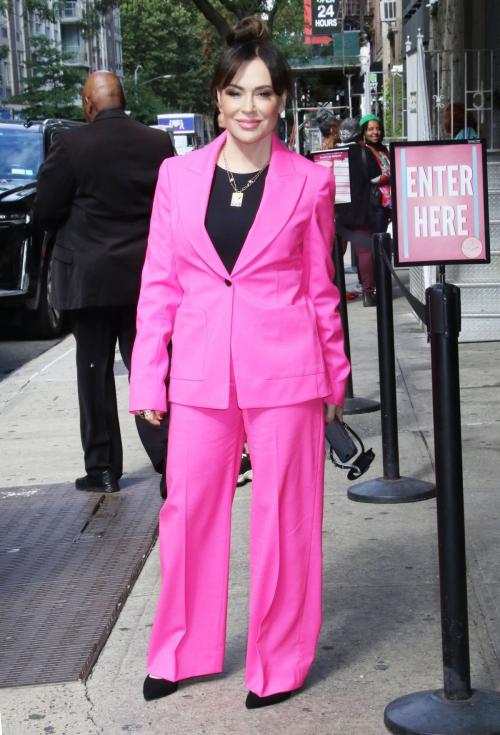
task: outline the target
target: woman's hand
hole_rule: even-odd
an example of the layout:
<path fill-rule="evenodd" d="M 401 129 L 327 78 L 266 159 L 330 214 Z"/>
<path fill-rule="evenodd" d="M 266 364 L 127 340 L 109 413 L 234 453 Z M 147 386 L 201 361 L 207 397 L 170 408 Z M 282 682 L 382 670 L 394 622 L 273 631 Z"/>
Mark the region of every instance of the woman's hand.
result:
<path fill-rule="evenodd" d="M 343 406 L 339 406 L 334 404 L 330 404 L 325 402 L 324 407 L 325 405 L 325 423 L 330 424 L 334 419 L 337 416 L 342 423 L 343 419 L 344 410 Z"/>
<path fill-rule="evenodd" d="M 163 412 L 158 410 L 144 410 L 140 411 L 135 411 L 134 414 L 139 417 L 145 419 L 149 423 L 155 426 L 160 426 L 161 420 L 163 417 Z"/>

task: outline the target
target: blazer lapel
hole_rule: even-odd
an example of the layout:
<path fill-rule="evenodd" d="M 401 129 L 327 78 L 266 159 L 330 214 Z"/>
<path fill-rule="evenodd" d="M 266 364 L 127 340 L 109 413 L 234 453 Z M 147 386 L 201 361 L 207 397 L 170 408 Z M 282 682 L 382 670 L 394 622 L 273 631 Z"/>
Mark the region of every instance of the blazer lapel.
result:
<path fill-rule="evenodd" d="M 223 133 L 214 141 L 203 149 L 200 153 L 193 156 L 184 174 L 182 183 L 177 193 L 180 217 L 185 234 L 193 247 L 207 264 L 216 272 L 224 278 L 228 278 L 228 273 L 219 256 L 205 228 L 205 220 L 215 167 L 220 150 L 226 139 L 226 133 Z"/>
<path fill-rule="evenodd" d="M 303 188 L 306 179 L 305 175 L 296 173 L 291 154 L 283 143 L 273 133 L 272 154 L 261 203 L 254 222 L 231 274 L 233 276 L 250 262 L 277 237 L 288 221 L 294 210 Z M 224 278 L 230 277 L 206 231 L 205 220 L 215 167 L 219 153 L 226 140 L 225 132 L 198 154 L 193 156 L 184 174 L 182 184 L 177 192 L 181 220 L 184 231 L 190 243 L 206 263 L 216 272 Z"/>
<path fill-rule="evenodd" d="M 303 188 L 306 179 L 305 175 L 297 173 L 293 164 L 293 156 L 282 142 L 273 134 L 272 154 L 261 203 L 255 219 L 231 275 L 233 276 L 247 265 L 278 236 L 289 220 L 294 210 Z"/>

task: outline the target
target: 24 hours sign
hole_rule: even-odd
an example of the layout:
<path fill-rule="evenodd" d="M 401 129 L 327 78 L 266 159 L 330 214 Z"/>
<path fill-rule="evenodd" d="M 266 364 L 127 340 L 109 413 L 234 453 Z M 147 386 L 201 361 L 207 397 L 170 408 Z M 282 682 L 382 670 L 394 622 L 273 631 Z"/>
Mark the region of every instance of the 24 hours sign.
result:
<path fill-rule="evenodd" d="M 312 35 L 317 35 L 328 36 L 334 33 L 342 32 L 342 19 L 338 15 L 340 0 L 311 0 L 312 19 Z"/>
<path fill-rule="evenodd" d="M 450 264 L 465 262 L 490 263 L 488 210 L 487 202 L 486 151 L 484 141 L 464 141 L 401 143 L 391 144 L 391 159 L 393 214 L 393 231 L 395 262 L 397 266 L 412 265 Z"/>

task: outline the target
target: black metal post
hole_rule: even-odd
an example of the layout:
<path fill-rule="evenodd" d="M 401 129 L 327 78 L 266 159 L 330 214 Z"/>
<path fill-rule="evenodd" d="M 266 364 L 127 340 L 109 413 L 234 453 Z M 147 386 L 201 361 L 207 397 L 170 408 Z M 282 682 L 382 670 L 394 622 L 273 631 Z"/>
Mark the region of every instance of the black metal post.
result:
<path fill-rule="evenodd" d="M 350 342 L 346 294 L 344 266 L 342 247 L 342 239 L 337 235 L 334 242 L 333 249 L 333 258 L 335 270 L 334 282 L 338 289 L 340 295 L 339 308 L 344 335 L 344 350 L 347 358 L 351 364 Z M 345 415 L 361 414 L 380 410 L 380 403 L 371 399 L 359 398 L 354 397 L 352 373 L 352 368 L 347 382 L 344 405 L 344 411 Z"/>
<path fill-rule="evenodd" d="M 382 248 L 390 258 L 391 237 L 388 233 L 373 235 L 374 251 L 375 277 L 377 296 L 377 318 L 381 412 L 382 447 L 383 453 L 383 477 L 353 485 L 349 489 L 348 496 L 352 501 L 372 503 L 395 503 L 412 502 L 429 499 L 435 496 L 435 486 L 428 482 L 400 476 L 396 384 L 396 375 L 392 294 L 392 278 L 383 260 Z"/>
<path fill-rule="evenodd" d="M 400 480 L 396 385 L 396 371 L 394 341 L 394 331 L 392 297 L 392 278 L 382 259 L 381 248 L 385 248 L 390 255 L 390 235 L 384 239 L 376 234 L 373 239 L 375 248 L 374 255 L 374 264 L 377 295 L 377 321 L 380 391 L 382 408 L 381 413 L 381 421 L 383 456 L 383 471 L 385 480 Z"/>
<path fill-rule="evenodd" d="M 398 735 L 500 735 L 500 693 L 471 689 L 469 647 L 462 458 L 460 411 L 458 336 L 460 331 L 460 291 L 456 286 L 444 283 L 444 271 L 440 282 L 426 290 L 427 316 L 431 345 L 438 532 L 444 684 L 443 690 L 418 692 L 397 699 L 386 707 L 384 722 L 389 731 Z"/>

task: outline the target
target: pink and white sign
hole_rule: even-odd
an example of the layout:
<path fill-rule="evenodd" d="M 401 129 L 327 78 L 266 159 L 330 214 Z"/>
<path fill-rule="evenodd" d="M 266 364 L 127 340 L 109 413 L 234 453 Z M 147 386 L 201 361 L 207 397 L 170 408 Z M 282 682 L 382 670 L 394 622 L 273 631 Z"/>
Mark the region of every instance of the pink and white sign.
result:
<path fill-rule="evenodd" d="M 350 192 L 350 185 L 349 162 L 348 156 L 349 150 L 347 147 L 342 147 L 328 150 L 312 152 L 313 162 L 331 169 L 335 178 L 336 189 L 335 194 L 335 204 L 350 203 L 351 199 Z"/>
<path fill-rule="evenodd" d="M 427 143 L 391 144 L 391 160 L 395 253 L 396 265 L 471 262 L 489 262 L 489 234 L 487 204 L 487 192 L 484 145 L 482 141 L 449 141 L 442 143 Z"/>

